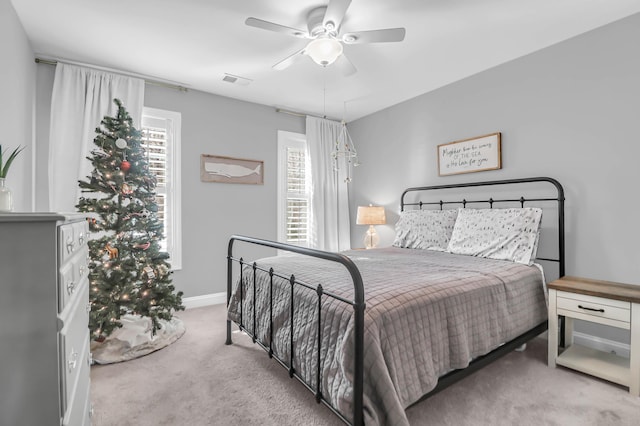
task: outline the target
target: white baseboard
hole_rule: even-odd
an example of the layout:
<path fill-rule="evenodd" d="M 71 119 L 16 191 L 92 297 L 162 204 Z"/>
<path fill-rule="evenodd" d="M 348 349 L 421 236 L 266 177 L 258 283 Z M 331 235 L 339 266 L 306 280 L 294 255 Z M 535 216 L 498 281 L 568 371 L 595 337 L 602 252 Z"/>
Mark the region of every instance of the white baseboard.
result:
<path fill-rule="evenodd" d="M 573 334 L 574 343 L 579 344 L 583 346 L 602 351 L 615 354 L 622 357 L 629 358 L 630 356 L 630 345 L 623 343 L 599 337 L 574 331 Z"/>
<path fill-rule="evenodd" d="M 226 292 L 222 292 L 220 293 L 216 293 L 197 296 L 183 298 L 182 302 L 186 309 L 188 309 L 227 303 L 226 302 Z"/>

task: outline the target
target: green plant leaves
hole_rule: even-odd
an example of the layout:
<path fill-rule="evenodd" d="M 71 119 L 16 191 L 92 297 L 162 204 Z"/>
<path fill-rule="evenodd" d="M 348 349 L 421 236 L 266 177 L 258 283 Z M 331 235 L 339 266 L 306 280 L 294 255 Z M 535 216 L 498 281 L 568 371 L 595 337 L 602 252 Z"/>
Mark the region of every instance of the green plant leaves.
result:
<path fill-rule="evenodd" d="M 6 178 L 10 167 L 13 161 L 21 151 L 25 149 L 25 147 L 21 147 L 19 146 L 11 153 L 6 161 L 3 166 L 3 158 L 6 157 L 6 153 L 2 151 L 2 147 L 0 144 L 0 178 Z"/>

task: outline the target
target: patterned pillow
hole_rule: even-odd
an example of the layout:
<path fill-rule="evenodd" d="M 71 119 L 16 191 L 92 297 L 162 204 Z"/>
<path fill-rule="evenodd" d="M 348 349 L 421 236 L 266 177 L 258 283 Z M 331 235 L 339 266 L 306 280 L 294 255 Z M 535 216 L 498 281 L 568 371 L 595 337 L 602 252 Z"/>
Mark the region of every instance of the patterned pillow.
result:
<path fill-rule="evenodd" d="M 536 255 L 542 212 L 541 208 L 475 209 L 459 209 L 457 218 L 447 249 L 450 253 L 469 255 L 516 262 L 529 265 L 533 263 Z"/>
<path fill-rule="evenodd" d="M 399 221 L 396 224 L 396 236 L 392 246 L 407 248 L 424 249 L 441 251 L 445 251 L 452 233 L 458 212 L 457 210 L 411 210 L 401 212 Z"/>

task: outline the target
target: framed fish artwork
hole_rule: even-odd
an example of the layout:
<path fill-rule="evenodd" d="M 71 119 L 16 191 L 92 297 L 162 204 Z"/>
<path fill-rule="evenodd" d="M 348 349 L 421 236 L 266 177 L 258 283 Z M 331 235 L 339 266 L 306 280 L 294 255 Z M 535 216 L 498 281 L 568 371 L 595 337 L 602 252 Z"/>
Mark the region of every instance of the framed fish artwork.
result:
<path fill-rule="evenodd" d="M 242 159 L 229 157 L 202 154 L 201 157 L 200 177 L 202 182 L 238 183 L 245 184 L 257 184 L 262 185 L 264 182 L 264 162 L 259 160 Z"/>

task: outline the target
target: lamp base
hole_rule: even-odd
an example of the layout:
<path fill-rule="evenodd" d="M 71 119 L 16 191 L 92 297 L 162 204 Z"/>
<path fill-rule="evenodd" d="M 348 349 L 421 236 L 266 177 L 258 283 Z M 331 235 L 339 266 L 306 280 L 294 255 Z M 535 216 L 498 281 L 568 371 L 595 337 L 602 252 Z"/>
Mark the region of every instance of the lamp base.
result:
<path fill-rule="evenodd" d="M 366 233 L 364 239 L 364 244 L 366 249 L 371 249 L 376 247 L 379 242 L 379 237 L 373 225 L 370 225 L 369 228 Z"/>

